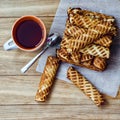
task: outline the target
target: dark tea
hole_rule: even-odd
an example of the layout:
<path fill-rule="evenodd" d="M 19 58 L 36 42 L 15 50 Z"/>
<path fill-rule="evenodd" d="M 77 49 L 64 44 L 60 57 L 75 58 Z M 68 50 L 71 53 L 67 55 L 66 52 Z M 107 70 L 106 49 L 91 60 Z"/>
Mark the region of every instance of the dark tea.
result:
<path fill-rule="evenodd" d="M 27 49 L 28 47 L 28 49 L 37 47 L 40 43 L 42 39 L 42 29 L 38 23 L 32 20 L 26 20 L 22 22 L 21 22 L 18 26 L 16 30 L 16 37 L 18 44 L 19 44 L 25 48 Z"/>

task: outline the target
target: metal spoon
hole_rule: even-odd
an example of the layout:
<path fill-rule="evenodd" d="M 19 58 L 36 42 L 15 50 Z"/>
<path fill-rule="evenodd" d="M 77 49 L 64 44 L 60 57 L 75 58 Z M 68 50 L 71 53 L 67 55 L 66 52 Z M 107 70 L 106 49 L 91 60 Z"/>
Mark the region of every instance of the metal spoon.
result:
<path fill-rule="evenodd" d="M 30 61 L 29 60 L 28 64 L 25 65 L 21 70 L 22 73 L 25 73 L 35 62 L 47 49 L 48 48 L 57 44 L 60 43 L 61 39 L 58 33 L 53 33 L 49 35 L 47 39 L 47 41 L 44 47 L 43 46 L 43 50 L 38 54 Z"/>

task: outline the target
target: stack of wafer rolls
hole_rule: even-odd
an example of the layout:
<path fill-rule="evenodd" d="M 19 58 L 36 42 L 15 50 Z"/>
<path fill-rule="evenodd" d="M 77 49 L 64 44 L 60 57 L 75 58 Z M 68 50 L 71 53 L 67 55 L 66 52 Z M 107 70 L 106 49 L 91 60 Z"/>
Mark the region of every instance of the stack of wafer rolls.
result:
<path fill-rule="evenodd" d="M 46 64 L 43 72 L 41 78 L 37 92 L 35 98 L 36 101 L 46 101 L 47 97 L 49 94 L 55 78 L 58 68 L 60 63 L 59 64 L 59 59 L 55 57 L 51 56 L 48 56 Z"/>
<path fill-rule="evenodd" d="M 73 64 L 91 69 L 99 71 L 103 71 L 106 67 L 106 60 L 109 59 L 110 55 L 110 47 L 112 43 L 112 39 L 117 33 L 117 29 L 115 25 L 115 18 L 111 16 L 99 13 L 86 10 L 83 10 L 79 8 L 69 8 L 67 14 L 68 12 L 68 18 L 66 21 L 66 26 L 61 44 L 59 50 L 57 50 L 57 56 L 60 60 Z"/>
<path fill-rule="evenodd" d="M 68 71 L 67 72 L 67 78 L 71 80 L 83 93 L 87 96 L 98 106 L 102 105 L 104 101 L 102 94 L 87 80 L 84 76 L 72 67 L 69 67 Z"/>

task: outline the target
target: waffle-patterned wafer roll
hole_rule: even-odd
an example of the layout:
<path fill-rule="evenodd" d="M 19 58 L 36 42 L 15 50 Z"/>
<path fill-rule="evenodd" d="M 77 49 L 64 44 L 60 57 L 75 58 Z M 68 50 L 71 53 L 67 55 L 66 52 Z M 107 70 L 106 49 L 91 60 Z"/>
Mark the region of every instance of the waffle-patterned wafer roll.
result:
<path fill-rule="evenodd" d="M 87 31 L 82 28 L 79 28 L 79 29 L 75 26 L 69 26 L 68 29 L 65 30 L 65 34 L 61 43 L 62 48 L 63 47 L 72 49 L 73 52 L 74 50 L 77 51 L 81 48 L 82 48 L 91 43 L 93 43 L 107 47 L 111 47 L 110 46 L 112 42 L 111 37 L 110 35 L 106 35 L 101 37 L 102 34 L 104 34 L 100 32 L 100 34 L 96 31 L 92 29 L 91 29 Z"/>
<path fill-rule="evenodd" d="M 64 30 L 64 35 L 76 37 L 77 36 L 79 36 L 83 34 L 87 34 L 87 31 L 83 28 L 79 28 L 79 27 L 68 24 L 66 27 L 65 32 Z M 73 33 L 74 33 L 74 34 L 73 35 Z"/>
<path fill-rule="evenodd" d="M 95 57 L 87 55 L 85 57 L 84 53 L 82 56 L 82 53 L 77 52 L 76 54 L 76 52 L 68 53 L 66 49 L 64 48 L 65 49 L 61 48 L 63 49 L 58 49 L 57 52 L 57 56 L 61 61 L 76 65 L 83 67 L 87 67 L 86 68 L 98 71 L 103 71 L 105 67 L 103 67 L 105 60 L 102 59 L 101 63 L 99 64 L 101 65 L 97 64 L 96 65 L 96 60 L 94 59 Z M 93 61 L 95 60 L 95 62 L 93 65 Z"/>
<path fill-rule="evenodd" d="M 85 47 L 87 45 L 93 42 L 95 40 L 90 37 L 88 36 L 90 35 L 84 34 L 78 37 L 74 37 L 66 36 L 64 34 L 64 36 L 61 43 L 61 48 L 67 48 L 67 51 L 70 52 L 75 51 L 75 52 L 80 50 L 80 49 Z"/>
<path fill-rule="evenodd" d="M 81 52 L 85 54 L 89 54 L 94 56 L 98 56 L 102 58 L 109 58 L 110 54 L 110 52 L 109 48 L 106 48 L 102 46 L 93 44 L 91 44 L 82 49 L 80 49 L 80 53 Z"/>
<path fill-rule="evenodd" d="M 84 36 L 82 35 L 78 38 L 70 37 L 72 38 L 70 38 L 68 43 L 67 48 L 68 49 L 71 51 L 76 51 L 74 52 L 81 50 L 79 49 L 83 48 L 87 45 L 91 43 L 92 43 L 93 40 L 87 36 Z"/>
<path fill-rule="evenodd" d="M 72 14 L 78 14 L 82 16 L 88 16 L 94 19 L 99 19 L 104 21 L 113 22 L 115 21 L 114 17 L 103 14 L 95 12 L 94 12 L 87 10 L 83 10 L 80 8 L 69 8 L 67 13 L 69 14 L 67 15 Z"/>
<path fill-rule="evenodd" d="M 70 50 L 68 51 L 79 51 L 79 49 L 84 47 L 89 44 L 93 42 L 94 43 L 98 45 L 100 45 L 106 47 L 110 47 L 110 46 L 112 42 L 112 37 L 110 35 L 106 35 L 96 40 L 95 40 L 91 38 L 89 38 L 86 34 L 86 38 L 85 35 L 83 38 L 82 36 L 84 35 L 82 35 L 78 38 L 71 37 L 67 36 L 64 35 L 64 36 L 61 43 L 61 48 L 66 48 Z"/>
<path fill-rule="evenodd" d="M 37 101 L 45 101 L 49 93 L 55 78 L 56 73 L 59 66 L 59 59 L 55 57 L 50 56 L 47 58 L 46 67 L 45 65 L 44 71 L 41 77 L 41 80 L 39 84 L 39 87 L 36 94 L 35 99 Z"/>
<path fill-rule="evenodd" d="M 97 31 L 89 30 L 89 31 L 86 29 L 77 27 L 73 25 L 68 25 L 70 26 L 67 26 L 64 32 L 65 35 L 74 37 L 74 38 L 78 37 L 77 38 L 81 37 L 81 35 L 84 37 L 90 38 L 94 40 L 95 39 L 99 38 L 100 36 Z M 78 30 L 78 28 L 79 28 L 79 29 Z"/>
<path fill-rule="evenodd" d="M 65 61 L 66 61 L 66 62 L 70 60 L 70 58 L 69 54 L 66 49 L 59 49 L 55 52 L 57 52 L 57 56 L 60 60 L 60 58 Z"/>
<path fill-rule="evenodd" d="M 86 45 L 90 44 L 93 40 L 90 38 L 87 39 L 84 35 L 84 38 L 82 35 L 78 38 L 71 37 L 67 36 L 64 36 L 61 42 L 61 46 L 60 44 L 61 48 L 66 48 L 68 52 L 77 51 L 79 51 L 80 48 L 84 48 Z"/>
<path fill-rule="evenodd" d="M 93 65 L 98 68 L 101 69 L 105 69 L 106 67 L 106 59 L 104 59 L 99 57 L 95 57 L 94 62 L 93 60 Z"/>
<path fill-rule="evenodd" d="M 112 37 L 116 35 L 117 31 L 117 29 L 115 25 L 115 21 L 114 17 L 99 13 L 86 10 L 83 10 L 79 8 L 69 8 L 68 11 L 68 17 L 66 23 L 66 27 L 63 36 L 64 36 L 61 43 L 60 48 L 60 50 L 57 50 L 57 55 L 59 58 L 61 60 L 65 62 L 88 68 L 89 69 L 95 70 L 102 71 L 106 68 L 106 59 L 108 59 L 110 55 L 110 50 L 109 48 L 112 42 Z"/>
<path fill-rule="evenodd" d="M 92 64 L 92 59 L 81 63 L 82 65 L 90 69 L 92 68 L 90 67 L 94 67 Z"/>
<path fill-rule="evenodd" d="M 95 34 L 101 36 L 108 34 L 113 35 L 111 36 L 115 36 L 117 32 L 117 30 L 115 26 L 111 25 L 110 24 L 103 21 L 102 23 L 97 25 L 98 26 L 92 27 L 91 26 L 91 30 L 89 27 L 88 32 L 92 32 L 90 33 Z"/>
<path fill-rule="evenodd" d="M 69 41 L 71 38 L 71 37 L 64 35 L 61 42 L 60 47 L 63 48 L 69 48 L 69 47 L 68 44 L 69 46 Z"/>
<path fill-rule="evenodd" d="M 57 49 L 57 57 L 61 60 L 65 62 L 70 62 L 68 63 L 79 65 L 80 64 L 81 56 L 82 54 L 78 52 L 70 53 L 67 52 L 67 49 L 63 48 L 65 49 Z"/>
<path fill-rule="evenodd" d="M 85 62 L 93 59 L 94 57 L 94 56 L 87 54 L 82 54 L 81 61 L 81 62 Z"/>
<path fill-rule="evenodd" d="M 101 94 L 88 80 L 76 70 L 74 68 L 70 67 L 69 68 L 67 72 L 67 76 L 69 80 L 70 79 L 78 88 L 80 88 L 83 93 L 87 96 L 98 106 L 99 106 L 104 102 L 103 98 Z"/>
<path fill-rule="evenodd" d="M 99 23 L 100 25 L 104 23 L 104 25 L 110 25 L 112 28 L 113 24 L 114 23 L 107 21 L 100 20 L 98 19 L 94 19 L 93 17 L 87 16 L 82 16 L 78 14 L 69 14 L 69 22 L 74 25 L 86 28 L 97 26 Z"/>
<path fill-rule="evenodd" d="M 109 35 L 107 35 L 93 42 L 96 44 L 106 47 L 110 47 L 110 46 L 112 42 L 112 37 Z"/>
<path fill-rule="evenodd" d="M 78 14 L 70 14 L 69 16 L 69 20 L 71 24 L 85 28 L 94 27 L 99 24 L 100 24 L 100 20 L 96 19 L 93 19 L 87 16 L 81 16 Z"/>
<path fill-rule="evenodd" d="M 69 16 L 69 20 L 70 24 L 85 28 L 88 28 L 90 31 L 92 29 L 91 33 L 92 32 L 94 34 L 99 34 L 100 36 L 110 33 L 108 34 L 115 35 L 116 33 L 116 27 L 115 29 L 114 24 L 111 23 L 106 21 L 101 21 L 97 19 L 94 19 L 90 18 L 87 16 L 83 17 L 85 16 L 81 16 L 78 14 L 72 15 L 74 14 L 70 14 Z M 95 31 L 97 32 L 94 32 Z"/>
<path fill-rule="evenodd" d="M 73 62 L 77 64 L 80 64 L 81 60 L 81 53 L 77 52 L 75 52 L 71 54 L 70 57 Z"/>

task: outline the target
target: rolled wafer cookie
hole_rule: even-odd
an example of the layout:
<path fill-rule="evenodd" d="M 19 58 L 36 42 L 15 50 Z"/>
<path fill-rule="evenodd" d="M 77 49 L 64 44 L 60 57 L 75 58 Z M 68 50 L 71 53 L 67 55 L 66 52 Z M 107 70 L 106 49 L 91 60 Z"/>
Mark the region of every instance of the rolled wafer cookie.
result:
<path fill-rule="evenodd" d="M 102 58 L 109 58 L 110 54 L 110 52 L 109 48 L 104 47 L 99 45 L 91 44 L 82 49 L 80 49 L 80 53 L 81 52 L 85 54 L 89 54 L 94 56 L 98 56 Z"/>
<path fill-rule="evenodd" d="M 105 47 L 110 47 L 112 42 L 112 36 L 108 35 L 104 36 L 101 38 L 95 41 L 94 43 Z"/>
<path fill-rule="evenodd" d="M 87 16 L 94 19 L 97 19 L 110 22 L 114 22 L 115 20 L 113 16 L 111 16 L 103 14 L 100 13 L 87 10 L 83 10 L 80 8 L 69 8 L 67 12 L 69 17 L 69 14 L 78 14 L 82 16 Z"/>
<path fill-rule="evenodd" d="M 57 52 L 57 56 L 61 61 L 65 62 L 79 66 L 88 68 L 89 69 L 95 70 L 98 71 L 103 71 L 106 67 L 106 59 L 95 56 L 95 57 L 91 55 L 87 54 L 83 54 L 79 52 L 73 52 L 69 53 L 68 54 L 67 49 L 61 48 L 63 49 L 57 49 L 56 54 Z"/>
<path fill-rule="evenodd" d="M 43 74 L 42 74 L 38 89 L 36 94 L 35 99 L 37 101 L 45 101 L 49 93 L 55 78 L 55 76 L 57 72 L 57 70 L 59 66 L 59 59 L 55 57 L 49 56 L 47 59 L 47 60 L 44 70 Z"/>
<path fill-rule="evenodd" d="M 81 89 L 82 92 L 86 95 L 98 106 L 102 105 L 103 101 L 104 102 L 103 98 L 101 94 L 88 80 L 76 70 L 72 67 L 69 67 L 68 71 L 67 72 L 67 78 L 71 80 L 77 87 Z"/>
<path fill-rule="evenodd" d="M 81 58 L 81 62 L 85 62 L 93 59 L 94 56 L 87 54 L 83 54 Z"/>
<path fill-rule="evenodd" d="M 88 31 L 83 28 L 80 28 L 76 26 L 69 25 L 68 28 L 67 26 L 64 32 L 64 36 L 62 41 L 61 44 L 62 47 L 69 48 L 73 51 L 77 51 L 82 48 L 85 47 L 85 46 L 90 44 L 93 43 L 106 47 L 110 47 L 110 46 L 112 42 L 112 36 L 110 35 L 104 35 L 103 33 L 103 36 L 101 32 L 100 35 L 95 29 L 95 31 L 91 29 L 88 29 Z"/>

